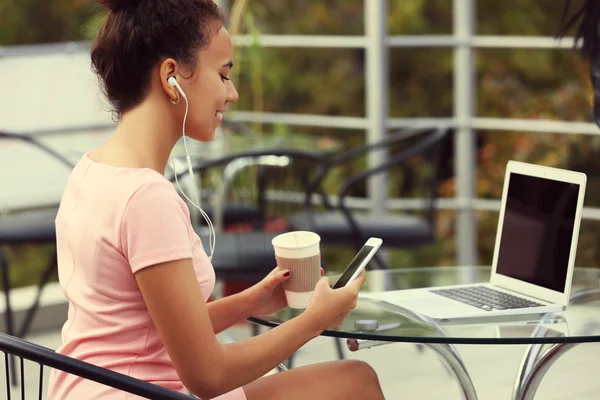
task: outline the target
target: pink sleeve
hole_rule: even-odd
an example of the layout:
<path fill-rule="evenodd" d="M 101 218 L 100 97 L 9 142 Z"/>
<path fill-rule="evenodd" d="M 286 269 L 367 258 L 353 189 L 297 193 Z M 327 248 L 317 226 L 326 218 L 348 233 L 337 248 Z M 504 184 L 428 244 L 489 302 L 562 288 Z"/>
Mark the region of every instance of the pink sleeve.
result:
<path fill-rule="evenodd" d="M 193 257 L 190 236 L 191 225 L 187 208 L 168 182 L 149 182 L 134 193 L 130 199 L 124 213 L 121 230 L 121 242 L 122 252 L 128 260 L 131 268 L 134 273 L 146 267 L 160 263 Z"/>

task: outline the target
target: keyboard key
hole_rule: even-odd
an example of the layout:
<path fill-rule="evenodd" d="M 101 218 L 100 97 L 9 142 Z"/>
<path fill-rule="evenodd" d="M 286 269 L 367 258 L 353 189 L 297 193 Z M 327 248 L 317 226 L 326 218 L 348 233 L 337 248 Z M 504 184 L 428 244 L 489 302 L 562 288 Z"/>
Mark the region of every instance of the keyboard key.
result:
<path fill-rule="evenodd" d="M 440 289 L 433 289 L 431 292 L 487 311 L 526 308 L 543 306 L 541 304 L 531 301 L 486 287 L 480 286 L 475 287 Z"/>

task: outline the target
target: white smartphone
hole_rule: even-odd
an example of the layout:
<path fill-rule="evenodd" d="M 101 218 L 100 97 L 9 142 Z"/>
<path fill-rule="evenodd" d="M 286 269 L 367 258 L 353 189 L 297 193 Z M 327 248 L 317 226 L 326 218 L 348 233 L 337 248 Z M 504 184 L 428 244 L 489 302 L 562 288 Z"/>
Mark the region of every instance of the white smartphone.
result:
<path fill-rule="evenodd" d="M 334 289 L 340 288 L 355 280 L 364 269 L 368 263 L 382 244 L 382 239 L 371 237 L 367 241 L 360 250 L 337 281 L 333 286 Z"/>

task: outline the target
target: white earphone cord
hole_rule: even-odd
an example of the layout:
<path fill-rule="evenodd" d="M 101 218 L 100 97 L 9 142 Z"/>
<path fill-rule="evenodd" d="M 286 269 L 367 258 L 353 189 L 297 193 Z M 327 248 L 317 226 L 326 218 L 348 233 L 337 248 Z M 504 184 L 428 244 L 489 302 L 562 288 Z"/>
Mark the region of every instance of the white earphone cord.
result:
<path fill-rule="evenodd" d="M 179 184 L 177 176 L 177 171 L 175 168 L 174 159 L 171 158 L 172 167 L 175 177 L 176 184 L 179 190 L 186 200 L 196 207 L 204 218 L 208 225 L 210 231 L 209 236 L 209 244 L 210 252 L 209 261 L 213 258 L 216 239 L 216 235 L 213 224 L 208 215 L 204 212 L 200 206 L 198 190 L 194 190 L 194 193 L 196 201 L 195 203 L 187 196 Z M 186 159 L 188 167 L 188 171 L 192 180 L 194 177 L 190 154 L 187 147 L 185 129 L 188 112 L 189 108 L 189 104 L 186 95 L 181 95 L 184 99 L 186 107 L 183 122 L 183 130 L 182 128 L 184 146 L 186 154 Z M 183 91 L 179 88 L 180 91 Z"/>

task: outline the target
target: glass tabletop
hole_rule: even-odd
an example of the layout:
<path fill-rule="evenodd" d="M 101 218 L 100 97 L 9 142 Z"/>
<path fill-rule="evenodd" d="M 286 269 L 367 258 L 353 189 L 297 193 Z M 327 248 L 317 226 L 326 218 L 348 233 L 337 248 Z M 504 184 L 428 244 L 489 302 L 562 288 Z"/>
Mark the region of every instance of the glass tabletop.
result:
<path fill-rule="evenodd" d="M 536 314 L 523 317 L 491 317 L 447 324 L 378 300 L 377 292 L 470 283 L 489 282 L 491 267 L 428 267 L 415 269 L 405 268 L 401 269 L 369 271 L 357 306 L 339 329 L 324 331 L 321 335 L 351 339 L 348 344 L 352 346 L 362 341 L 407 342 L 463 344 L 516 344 L 600 342 L 600 269 L 575 268 L 569 306 L 565 311 L 551 314 Z M 286 308 L 274 314 L 248 318 L 251 322 L 270 327 L 274 327 L 299 315 L 303 311 Z M 377 321 L 371 326 L 364 321 Z"/>

